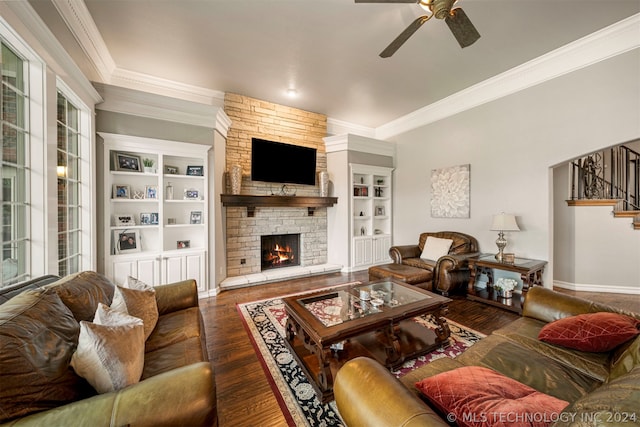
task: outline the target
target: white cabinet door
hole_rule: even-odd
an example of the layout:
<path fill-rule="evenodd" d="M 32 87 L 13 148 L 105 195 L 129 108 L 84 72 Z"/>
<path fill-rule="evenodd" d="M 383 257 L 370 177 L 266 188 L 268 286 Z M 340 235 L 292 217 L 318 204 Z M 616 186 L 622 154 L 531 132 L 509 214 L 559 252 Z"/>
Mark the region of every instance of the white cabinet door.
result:
<path fill-rule="evenodd" d="M 154 286 L 162 283 L 159 276 L 159 263 L 157 257 L 147 257 L 143 258 L 123 257 L 112 262 L 112 269 L 111 276 L 116 284 L 121 285 L 125 283 L 129 275 L 148 284 Z"/>
<path fill-rule="evenodd" d="M 197 252 L 195 253 L 168 255 L 163 256 L 163 284 L 167 284 L 189 279 L 194 279 L 197 283 L 199 291 L 206 291 L 206 252 Z"/>
<path fill-rule="evenodd" d="M 206 253 L 202 253 L 198 254 L 190 254 L 185 257 L 186 271 L 186 279 L 195 279 L 197 283 L 198 290 L 202 292 L 206 290 Z"/>
<path fill-rule="evenodd" d="M 389 254 L 389 250 L 391 246 L 391 236 L 380 236 L 373 238 L 373 263 L 378 264 L 392 261 L 391 260 Z"/>
<path fill-rule="evenodd" d="M 356 267 L 371 264 L 373 255 L 372 250 L 372 238 L 355 238 L 353 242 L 354 245 L 353 250 L 353 266 Z"/>
<path fill-rule="evenodd" d="M 184 261 L 185 257 L 181 255 L 173 255 L 171 256 L 163 256 L 163 284 L 168 284 L 180 281 L 186 279 L 186 274 L 185 263 Z"/>

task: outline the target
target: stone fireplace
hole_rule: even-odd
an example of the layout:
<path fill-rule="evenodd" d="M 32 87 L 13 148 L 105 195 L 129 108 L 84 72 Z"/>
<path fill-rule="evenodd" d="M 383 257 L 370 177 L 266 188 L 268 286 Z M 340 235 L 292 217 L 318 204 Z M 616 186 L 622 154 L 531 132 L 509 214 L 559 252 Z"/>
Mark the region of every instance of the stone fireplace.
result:
<path fill-rule="evenodd" d="M 335 266 L 327 266 L 327 208 L 321 207 L 312 212 L 306 207 L 297 207 L 280 205 L 250 209 L 243 207 L 225 207 L 226 259 L 226 278 L 221 287 L 267 282 L 287 274 L 316 274 L 333 270 Z M 234 165 L 241 165 L 243 172 L 241 190 L 241 195 L 265 196 L 284 195 L 301 197 L 319 195 L 319 187 L 308 185 L 281 185 L 251 180 L 251 138 L 254 137 L 317 149 L 316 171 L 326 170 L 326 152 L 323 138 L 327 133 L 327 116 L 226 92 L 224 110 L 231 120 L 226 145 L 226 166 L 227 172 Z M 292 268 L 264 268 L 262 259 L 264 252 L 261 236 L 277 235 L 294 234 L 299 236 L 296 263 Z M 224 192 L 230 195 L 230 187 Z"/>
<path fill-rule="evenodd" d="M 277 234 L 275 235 L 265 235 L 261 236 L 261 271 L 277 268 L 295 266 L 300 264 L 300 234 Z"/>

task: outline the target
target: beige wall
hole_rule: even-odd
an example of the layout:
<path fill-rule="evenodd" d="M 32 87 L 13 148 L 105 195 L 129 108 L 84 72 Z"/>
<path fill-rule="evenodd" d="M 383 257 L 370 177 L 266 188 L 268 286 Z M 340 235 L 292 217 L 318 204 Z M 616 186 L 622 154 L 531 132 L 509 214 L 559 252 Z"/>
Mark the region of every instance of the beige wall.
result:
<path fill-rule="evenodd" d="M 553 277 L 554 241 L 552 167 L 589 152 L 640 138 L 640 50 L 636 49 L 618 56 L 393 138 L 397 151 L 394 191 L 394 244 L 416 244 L 419 232 L 435 230 L 455 230 L 468 233 L 478 238 L 482 252 L 496 252 L 497 233 L 489 230 L 492 215 L 503 211 L 516 214 L 522 232 L 507 234 L 507 251 L 522 256 L 551 261 L 545 273 L 545 285 L 551 285 Z M 431 198 L 429 176 L 431 169 L 467 164 L 471 164 L 471 216 L 467 219 L 437 219 L 430 216 L 429 202 Z M 640 282 L 639 253 L 619 254 L 618 263 L 604 263 L 592 280 L 606 291 L 608 267 L 620 263 L 634 264 L 637 270 L 628 272 L 621 286 L 637 289 Z M 611 235 L 608 244 L 591 244 L 590 250 L 604 257 L 616 243 L 617 235 Z M 558 263 L 573 263 L 574 259 L 559 259 Z M 577 270 L 587 266 L 576 264 Z"/>

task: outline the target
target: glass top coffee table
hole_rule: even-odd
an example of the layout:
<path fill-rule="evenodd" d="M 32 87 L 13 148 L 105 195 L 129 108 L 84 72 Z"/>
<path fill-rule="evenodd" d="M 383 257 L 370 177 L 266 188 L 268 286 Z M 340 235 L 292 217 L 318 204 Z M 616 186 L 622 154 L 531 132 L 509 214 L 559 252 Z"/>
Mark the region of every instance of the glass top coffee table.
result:
<path fill-rule="evenodd" d="M 314 387 L 321 402 L 329 402 L 333 397 L 333 378 L 338 369 L 347 361 L 356 357 L 365 356 L 373 358 L 391 369 L 399 367 L 404 361 L 429 352 L 439 347 L 448 345 L 450 332 L 445 316 L 450 299 L 406 284 L 387 279 L 364 284 L 360 284 L 314 293 L 283 298 L 287 315 L 286 332 L 286 341 L 292 353 Z M 437 326 L 434 331 L 410 319 L 424 314 L 432 314 Z"/>

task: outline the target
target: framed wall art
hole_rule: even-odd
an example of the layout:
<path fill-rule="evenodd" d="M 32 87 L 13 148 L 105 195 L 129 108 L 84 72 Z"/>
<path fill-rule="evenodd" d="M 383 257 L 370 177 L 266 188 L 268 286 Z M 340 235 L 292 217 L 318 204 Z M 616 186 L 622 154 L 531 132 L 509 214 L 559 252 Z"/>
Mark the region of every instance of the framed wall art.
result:
<path fill-rule="evenodd" d="M 114 236 L 115 250 L 116 254 L 119 254 L 135 252 L 141 252 L 141 247 L 140 236 L 139 231 L 135 230 L 123 230 L 125 231 L 114 230 Z"/>
<path fill-rule="evenodd" d="M 145 187 L 145 199 L 157 199 L 158 197 L 158 187 L 155 185 L 149 185 Z"/>
<path fill-rule="evenodd" d="M 191 211 L 190 216 L 190 224 L 202 224 L 202 211 Z"/>
<path fill-rule="evenodd" d="M 164 173 L 167 174 L 174 175 L 179 174 L 179 168 L 176 166 L 164 165 Z"/>
<path fill-rule="evenodd" d="M 187 166 L 186 171 L 186 175 L 195 176 L 203 176 L 204 174 L 204 167 L 202 166 Z"/>
<path fill-rule="evenodd" d="M 141 213 L 140 216 L 140 224 L 143 225 L 158 225 L 159 223 L 159 216 L 157 212 L 152 212 L 154 213 Z"/>
<path fill-rule="evenodd" d="M 116 226 L 130 226 L 135 225 L 135 220 L 132 214 L 119 214 L 115 216 L 115 220 L 114 222 Z"/>
<path fill-rule="evenodd" d="M 142 172 L 142 164 L 140 156 L 135 155 L 126 153 L 118 152 L 113 152 L 113 163 L 115 171 L 138 172 Z"/>
<path fill-rule="evenodd" d="M 469 198 L 470 186 L 470 164 L 462 165 L 432 170 L 431 175 L 431 217 L 438 218 L 470 218 L 470 202 Z"/>
<path fill-rule="evenodd" d="M 198 190 L 194 189 L 185 189 L 184 192 L 184 199 L 187 200 L 199 200 L 200 198 L 200 193 Z"/>
<path fill-rule="evenodd" d="M 112 194 L 112 198 L 117 199 L 127 199 L 131 198 L 131 194 L 130 187 L 129 185 L 124 185 L 114 184 L 113 187 Z"/>

